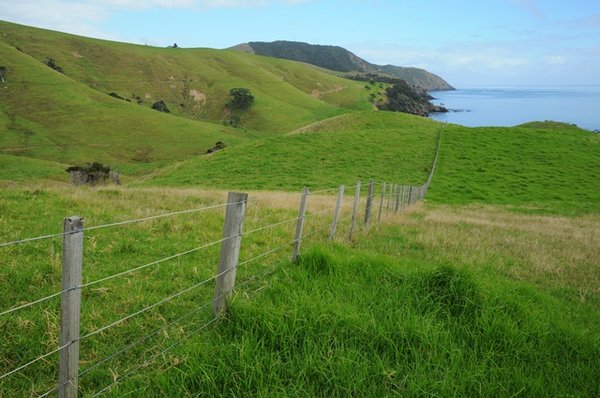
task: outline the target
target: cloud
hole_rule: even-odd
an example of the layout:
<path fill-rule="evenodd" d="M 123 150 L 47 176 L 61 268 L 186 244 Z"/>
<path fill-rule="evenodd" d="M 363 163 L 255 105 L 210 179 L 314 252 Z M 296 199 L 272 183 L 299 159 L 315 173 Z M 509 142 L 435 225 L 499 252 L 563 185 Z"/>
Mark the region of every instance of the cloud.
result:
<path fill-rule="evenodd" d="M 240 8 L 263 7 L 271 5 L 294 5 L 309 2 L 314 0 L 28 0 L 27 0 L 0 0 L 0 20 L 3 20 L 75 34 L 106 39 L 127 41 L 128 40 L 112 33 L 102 31 L 100 26 L 113 15 L 119 12 L 160 9 L 186 9 L 198 12 L 219 8 Z"/>
<path fill-rule="evenodd" d="M 510 0 L 510 2 L 523 9 L 530 14 L 539 19 L 545 20 L 546 16 L 539 6 L 536 0 Z"/>
<path fill-rule="evenodd" d="M 99 32 L 97 28 L 98 24 L 108 17 L 109 12 L 106 8 L 92 2 L 56 0 L 20 0 L 14 2 L 10 1 L 0 0 L 0 19 L 30 25 L 85 35 L 96 36 L 100 35 L 103 37 L 111 38 L 112 35 L 104 32 Z"/>

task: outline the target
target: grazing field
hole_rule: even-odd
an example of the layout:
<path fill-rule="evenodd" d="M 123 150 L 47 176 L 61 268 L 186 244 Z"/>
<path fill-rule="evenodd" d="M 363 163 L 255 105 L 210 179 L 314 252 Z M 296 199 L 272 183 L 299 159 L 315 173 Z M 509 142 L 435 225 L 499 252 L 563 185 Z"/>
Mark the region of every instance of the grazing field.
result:
<path fill-rule="evenodd" d="M 430 192 L 430 199 L 436 202 L 457 204 L 484 203 L 500 204 L 517 207 L 523 211 L 578 214 L 600 213 L 600 179 L 597 174 L 600 169 L 600 135 L 565 124 L 548 122 L 530 124 L 509 128 L 468 128 L 449 124 L 444 130 L 439 168 Z"/>
<path fill-rule="evenodd" d="M 0 243 L 36 236 L 60 233 L 63 216 L 83 215 L 86 227 L 93 230 L 85 231 L 81 337 L 81 371 L 85 372 L 81 378 L 82 392 L 94 392 L 111 383 L 114 375 L 122 375 L 132 368 L 141 364 L 160 347 L 168 346 L 203 323 L 211 320 L 211 303 L 222 235 L 226 192 L 165 189 L 100 188 L 96 189 L 32 186 L 0 191 Z M 60 297 L 56 296 L 29 307 L 14 311 L 9 310 L 61 291 L 61 236 L 2 247 L 0 285 L 0 327 L 4 332 L 0 347 L 0 376 L 57 348 L 60 312 Z M 300 194 L 258 192 L 250 194 L 246 217 L 238 280 L 240 287 L 256 278 L 265 278 L 274 262 L 289 261 Z M 38 396 L 56 385 L 58 357 L 56 353 L 0 380 L 0 396 Z M 332 215 L 317 213 L 334 205 L 335 197 L 313 196 L 308 211 L 306 245 L 325 238 Z M 186 213 L 114 226 L 96 227 L 180 211 Z M 345 236 L 349 228 L 346 220 L 338 231 Z M 143 341 L 131 348 L 131 343 L 145 337 Z M 348 200 L 343 215 L 347 221 Z M 115 358 L 105 358 L 122 350 Z"/>
<path fill-rule="evenodd" d="M 174 351 L 155 371 L 119 386 L 112 395 L 243 396 L 432 396 L 596 396 L 600 391 L 600 295 L 598 291 L 600 222 L 599 217 L 562 219 L 551 216 L 517 215 L 501 207 L 425 207 L 395 218 L 360 238 L 352 247 L 335 245 L 313 248 L 304 254 L 299 265 L 281 264 L 271 276 L 238 293 L 228 317 L 219 325 Z M 571 245 L 554 246 L 572 234 Z M 550 231 L 543 227 L 559 222 L 562 226 Z"/>
<path fill-rule="evenodd" d="M 237 189 L 301 189 L 304 185 L 316 190 L 343 184 L 354 185 L 357 180 L 393 181 L 400 183 L 420 185 L 427 179 L 435 153 L 435 146 L 443 125 L 436 122 L 411 115 L 387 112 L 359 112 L 340 116 L 307 126 L 282 137 L 276 137 L 255 141 L 216 153 L 212 155 L 191 160 L 164 169 L 143 182 L 147 186 L 201 186 Z"/>
<path fill-rule="evenodd" d="M 466 128 L 403 114 L 373 111 L 364 84 L 339 78 L 331 72 L 297 63 L 221 50 L 145 47 L 95 40 L 1 22 L 0 57 L 7 71 L 0 105 L 0 397 L 53 396 L 57 385 L 62 252 L 61 235 L 64 216 L 79 215 L 85 222 L 79 389 L 82 396 L 262 397 L 497 396 L 531 397 L 600 395 L 600 136 L 559 122 L 535 122 L 511 128 Z M 227 190 L 249 192 L 235 293 L 227 315 L 213 319 L 211 309 L 220 244 L 223 240 L 223 221 Z M 428 178 L 439 141 L 439 160 L 426 201 L 397 214 L 383 213 L 383 221 L 364 226 L 366 182 L 386 183 L 420 185 Z M 66 185 L 68 165 L 97 160 L 121 171 L 124 186 L 75 187 Z M 257 98 L 251 108 L 240 113 L 239 128 L 232 128 L 226 105 L 230 87 L 248 87 Z M 305 233 L 299 263 L 290 262 L 301 189 L 310 187 Z M 346 186 L 336 238 L 329 240 L 337 189 Z M 353 192 L 359 179 L 363 188 L 357 227 L 350 238 Z M 158 99 L 167 101 L 170 115 L 149 108 Z M 207 155 L 217 140 L 227 143 L 226 149 Z M 51 57 L 64 73 L 44 65 Z"/>
<path fill-rule="evenodd" d="M 143 174 L 174 161 L 202 155 L 218 141 L 234 146 L 249 139 L 282 134 L 311 123 L 354 110 L 367 110 L 372 108 L 362 83 L 340 78 L 331 72 L 304 64 L 250 55 L 228 50 L 165 48 L 135 45 L 92 39 L 18 25 L 0 21 L 0 58 L 7 71 L 0 99 L 0 154 L 21 156 L 67 163 L 100 162 L 109 164 L 126 174 Z M 229 90 L 238 87 L 250 88 L 256 100 L 249 109 L 239 112 L 238 129 L 227 125 L 233 116 L 225 105 L 230 99 Z M 170 113 L 157 112 L 150 107 L 159 100 L 165 101 Z M 62 73 L 46 65 L 50 58 Z"/>

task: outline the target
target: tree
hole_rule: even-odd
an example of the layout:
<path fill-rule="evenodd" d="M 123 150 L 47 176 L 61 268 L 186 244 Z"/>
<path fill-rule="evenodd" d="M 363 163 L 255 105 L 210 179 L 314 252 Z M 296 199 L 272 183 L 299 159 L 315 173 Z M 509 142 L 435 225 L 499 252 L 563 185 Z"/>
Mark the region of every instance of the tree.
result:
<path fill-rule="evenodd" d="M 227 106 L 233 109 L 240 109 L 240 110 L 248 108 L 254 102 L 254 97 L 251 93 L 249 89 L 245 88 L 232 88 L 229 93 L 232 99 L 227 103 Z"/>

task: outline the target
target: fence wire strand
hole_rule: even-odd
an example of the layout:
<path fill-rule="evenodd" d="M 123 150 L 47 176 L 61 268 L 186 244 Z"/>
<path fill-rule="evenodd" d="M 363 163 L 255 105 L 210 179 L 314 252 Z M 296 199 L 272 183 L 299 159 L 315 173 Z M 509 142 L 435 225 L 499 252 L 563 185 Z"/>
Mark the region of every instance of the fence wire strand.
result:
<path fill-rule="evenodd" d="M 14 245 L 63 236 L 81 232 L 107 228 L 124 225 L 162 218 L 185 214 L 200 212 L 221 207 L 226 207 L 228 203 L 219 204 L 195 209 L 192 209 L 167 213 L 151 216 L 141 218 L 106 224 L 88 227 L 83 228 L 79 230 L 71 232 L 64 232 L 23 239 L 0 243 L 0 248 Z M 244 202 L 238 202 L 230 204 L 239 204 Z"/>
<path fill-rule="evenodd" d="M 72 341 L 59 347 L 38 357 L 37 358 L 6 373 L 0 376 L 0 380 L 1 380 L 26 368 L 39 361 L 48 357 L 49 356 L 54 354 L 71 345 L 77 341 Z"/>
<path fill-rule="evenodd" d="M 34 301 L 11 308 L 2 312 L 0 312 L 0 316 L 2 316 L 16 311 L 22 309 L 41 303 L 56 297 L 69 290 L 71 289 L 66 289 L 61 291 L 60 291 Z"/>
<path fill-rule="evenodd" d="M 116 379 L 114 382 L 100 390 L 90 397 L 97 397 L 101 395 L 105 392 L 109 390 L 115 385 L 120 383 L 125 379 L 130 377 L 136 373 L 142 368 L 147 366 L 151 364 L 155 359 L 171 350 L 185 341 L 191 337 L 198 334 L 212 324 L 216 322 L 220 318 L 215 318 L 202 325 L 202 326 L 187 334 L 163 350 L 147 359 L 141 364 L 135 367 L 126 373 L 122 376 Z"/>
<path fill-rule="evenodd" d="M 243 236 L 268 229 L 274 228 L 274 227 L 290 223 L 298 220 L 301 217 L 297 217 L 283 221 L 260 227 L 247 231 L 243 231 Z"/>
<path fill-rule="evenodd" d="M 138 315 L 140 315 L 154 308 L 172 300 L 194 289 L 204 285 L 211 281 L 212 281 L 225 274 L 232 271 L 232 269 L 228 269 L 215 275 L 208 279 L 202 281 L 176 293 L 170 296 L 144 308 L 126 316 L 120 319 L 93 331 L 79 338 L 79 340 L 83 340 L 98 334 L 121 323 Z"/>
<path fill-rule="evenodd" d="M 141 364 L 132 369 L 109 385 L 95 393 L 92 397 L 96 397 L 101 395 L 110 389 L 115 385 L 132 376 L 142 368 L 149 365 L 157 358 L 179 345 L 191 337 L 199 333 L 213 323 L 219 320 L 221 318 L 216 317 L 183 337 L 160 352 L 152 356 Z M 275 271 L 276 268 L 272 268 L 258 275 L 253 276 L 235 286 L 233 290 L 237 290 L 260 277 L 267 275 Z M 222 298 L 229 293 L 224 293 L 214 299 Z M 248 262 L 257 259 L 255 258 L 246 261 Z M 236 268 L 244 264 L 240 263 Z M 212 301 L 211 302 L 204 305 L 204 306 L 208 306 Z M 282 247 L 286 247 L 283 244 Z M 41 397 L 48 396 L 45 395 Z M 272 250 L 279 249 L 277 248 Z M 55 391 L 53 390 L 49 392 Z"/>
<path fill-rule="evenodd" d="M 43 394 L 38 396 L 37 398 L 42 398 L 46 397 L 53 392 L 68 384 L 74 380 L 83 376 L 101 365 L 126 352 L 147 340 L 159 334 L 160 332 L 169 328 L 189 317 L 201 311 L 210 305 L 213 301 L 210 301 L 178 318 L 154 330 L 150 333 L 135 341 L 129 344 L 123 348 L 105 357 L 82 371 L 76 376 L 54 387 Z"/>
<path fill-rule="evenodd" d="M 139 266 L 122 272 L 109 276 L 90 282 L 81 285 L 79 288 L 83 288 L 91 286 L 112 279 L 132 273 L 151 266 L 155 265 L 189 254 L 196 252 L 209 247 L 214 246 L 218 244 L 234 238 L 239 235 L 234 235 L 215 241 L 206 244 L 193 249 L 188 250 L 177 254 Z"/>

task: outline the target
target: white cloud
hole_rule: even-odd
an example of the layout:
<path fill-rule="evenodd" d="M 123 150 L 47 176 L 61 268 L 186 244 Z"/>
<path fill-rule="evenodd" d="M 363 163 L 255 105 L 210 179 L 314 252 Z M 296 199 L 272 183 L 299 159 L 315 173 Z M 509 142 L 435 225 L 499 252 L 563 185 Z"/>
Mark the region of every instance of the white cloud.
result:
<path fill-rule="evenodd" d="M 187 9 L 198 12 L 219 8 L 238 8 L 261 7 L 277 4 L 292 5 L 309 2 L 314 0 L 16 0 L 0 0 L 0 20 L 3 20 L 75 34 L 114 40 L 128 40 L 112 33 L 102 31 L 100 25 L 118 11 L 138 10 L 167 9 Z"/>
<path fill-rule="evenodd" d="M 104 7 L 92 2 L 57 0 L 21 0 L 16 2 L 0 0 L 0 19 L 18 23 L 84 35 L 109 38 L 114 38 L 114 35 L 98 31 L 97 26 L 109 15 L 109 11 Z"/>
<path fill-rule="evenodd" d="M 562 65 L 566 64 L 566 60 L 565 57 L 558 55 L 553 55 L 545 57 L 545 62 L 549 65 Z"/>

